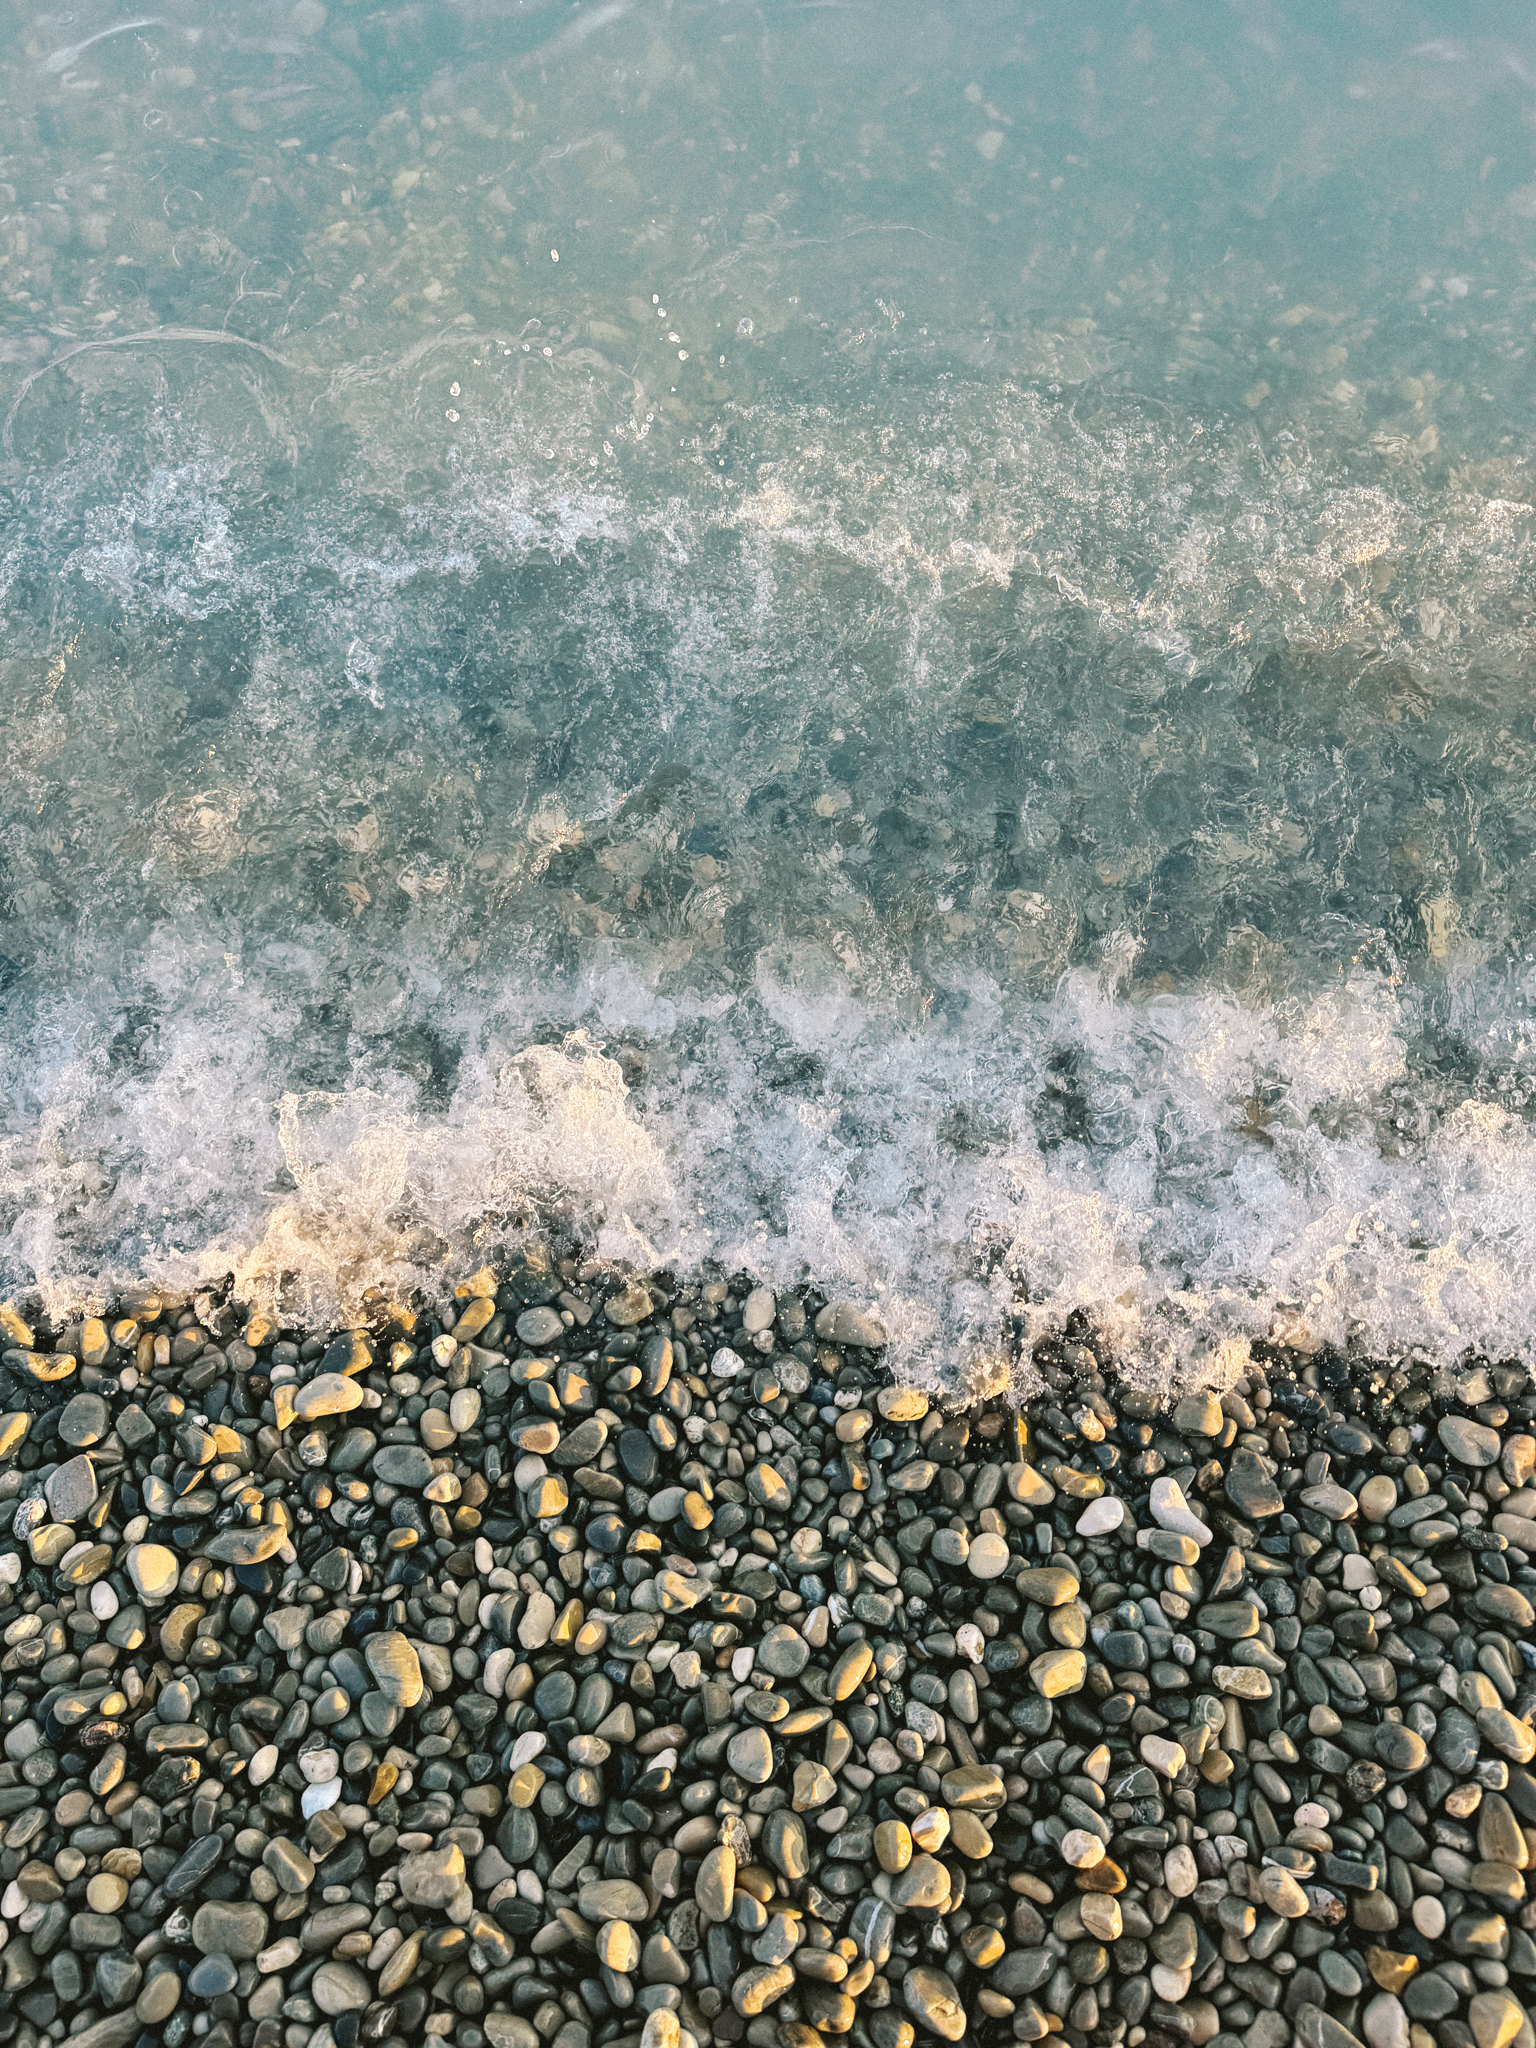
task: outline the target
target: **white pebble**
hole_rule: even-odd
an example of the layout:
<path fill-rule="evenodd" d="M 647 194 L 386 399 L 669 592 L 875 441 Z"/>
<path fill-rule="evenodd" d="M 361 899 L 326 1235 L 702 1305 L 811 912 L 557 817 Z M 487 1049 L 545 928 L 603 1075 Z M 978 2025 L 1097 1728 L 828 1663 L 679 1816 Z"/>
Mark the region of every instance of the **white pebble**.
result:
<path fill-rule="evenodd" d="M 1081 1536 L 1091 1537 L 1109 1533 L 1119 1528 L 1125 1519 L 1125 1504 L 1119 1497 L 1104 1495 L 1089 1503 L 1076 1525 L 1076 1533 Z"/>
<path fill-rule="evenodd" d="M 1411 1916 L 1416 1929 L 1425 1939 L 1436 1940 L 1444 1933 L 1446 1922 L 1446 1911 L 1440 1899 L 1425 1895 L 1414 1899 Z"/>
<path fill-rule="evenodd" d="M 986 1640 L 980 1628 L 975 1623 L 964 1623 L 955 1633 L 956 1648 L 960 1655 L 974 1664 L 981 1664 L 984 1654 Z"/>
<path fill-rule="evenodd" d="M 1213 1531 L 1192 1512 L 1178 1483 L 1165 1475 L 1153 1480 L 1150 1495 L 1150 1507 L 1153 1517 L 1162 1528 L 1191 1538 L 1202 1548 L 1212 1541 Z"/>
<path fill-rule="evenodd" d="M 1098 1835 L 1087 1829 L 1071 1829 L 1062 1839 L 1060 1849 L 1063 1860 L 1076 1869 L 1092 1869 L 1105 1858 L 1105 1846 Z"/>
<path fill-rule="evenodd" d="M 1293 1822 L 1296 1827 L 1327 1830 L 1331 1817 L 1326 1809 L 1316 1802 L 1306 1801 L 1294 1809 Z"/>
<path fill-rule="evenodd" d="M 745 1682 L 751 1674 L 755 1665 L 755 1648 L 749 1644 L 734 1649 L 730 1669 L 733 1680 L 737 1683 Z"/>
<path fill-rule="evenodd" d="M 309 1784 L 313 1785 L 327 1782 L 336 1777 L 339 1769 L 339 1757 L 334 1749 L 327 1748 L 303 1753 L 299 1759 L 300 1770 Z"/>
<path fill-rule="evenodd" d="M 527 1730 L 516 1738 L 512 1748 L 509 1763 L 509 1775 L 538 1756 L 546 1747 L 547 1738 L 541 1730 Z"/>
<path fill-rule="evenodd" d="M 119 1610 L 119 1598 L 109 1582 L 104 1579 L 99 1579 L 93 1583 L 90 1589 L 89 1601 L 91 1613 L 100 1621 L 110 1620 Z"/>
<path fill-rule="evenodd" d="M 309 1785 L 301 1797 L 301 1810 L 306 1819 L 335 1805 L 341 1796 L 342 1784 L 340 1778 L 333 1778 L 328 1781 Z"/>
<path fill-rule="evenodd" d="M 1390 1993 L 1380 1992 L 1365 2008 L 1361 2021 L 1361 2030 L 1370 2048 L 1409 2048 L 1411 2037 L 1410 2023 L 1405 2009 L 1397 1997 Z"/>
<path fill-rule="evenodd" d="M 1187 1898 L 1194 1892 L 1199 1882 L 1199 1873 L 1193 1853 L 1188 1846 L 1180 1844 L 1169 1850 L 1164 1858 L 1164 1882 L 1169 1892 L 1176 1898 Z"/>
<path fill-rule="evenodd" d="M 258 1749 L 251 1758 L 247 1772 L 248 1781 L 254 1787 L 260 1787 L 271 1779 L 279 1765 L 280 1753 L 275 1745 L 269 1744 Z"/>

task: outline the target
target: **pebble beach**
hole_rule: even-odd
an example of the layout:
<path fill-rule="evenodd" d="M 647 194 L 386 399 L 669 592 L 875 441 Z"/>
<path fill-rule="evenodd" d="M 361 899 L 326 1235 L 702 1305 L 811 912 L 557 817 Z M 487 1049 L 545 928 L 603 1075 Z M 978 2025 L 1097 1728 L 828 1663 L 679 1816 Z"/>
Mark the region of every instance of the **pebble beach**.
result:
<path fill-rule="evenodd" d="M 0 2040 L 97 2048 L 389 2048 L 449 2037 L 462 2048 L 908 2048 L 1047 2039 L 1096 2048 L 1529 2048 L 1536 1944 L 1525 1874 L 1535 1852 L 1536 1400 L 1524 1367 L 1269 1354 L 1228 1387 L 1159 1400 L 1123 1382 L 1087 1330 L 1035 1346 L 1032 1395 L 944 1407 L 884 1366 L 885 1332 L 867 1307 L 725 1281 L 681 1285 L 533 1254 L 468 1278 L 439 1315 L 379 1301 L 366 1327 L 305 1337 L 212 1292 L 181 1302 L 141 1295 L 59 1329 L 4 1307 L 0 1604 Z"/>

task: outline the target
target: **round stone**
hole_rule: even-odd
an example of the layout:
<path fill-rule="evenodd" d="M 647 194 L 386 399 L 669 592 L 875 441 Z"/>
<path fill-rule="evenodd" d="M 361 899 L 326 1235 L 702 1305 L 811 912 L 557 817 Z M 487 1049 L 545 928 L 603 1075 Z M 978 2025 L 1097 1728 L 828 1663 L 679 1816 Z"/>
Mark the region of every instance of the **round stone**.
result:
<path fill-rule="evenodd" d="M 750 1336 L 768 1330 L 774 1321 L 777 1311 L 776 1297 L 772 1289 L 765 1286 L 757 1286 L 750 1291 L 743 1305 L 742 1326 L 745 1333 Z"/>
<path fill-rule="evenodd" d="M 59 1418 L 58 1431 L 61 1441 L 75 1448 L 84 1449 L 101 1441 L 111 1427 L 110 1411 L 104 1397 L 94 1393 L 81 1393 L 72 1398 Z"/>
<path fill-rule="evenodd" d="M 958 2041 L 965 2033 L 967 2025 L 966 2008 L 952 1980 L 942 1971 L 924 1966 L 909 1967 L 902 1980 L 902 1992 L 907 2011 L 918 2025 L 931 2034 L 950 2042 Z"/>
<path fill-rule="evenodd" d="M 746 1782 L 753 1785 L 766 1784 L 772 1775 L 773 1765 L 772 1743 L 766 1729 L 760 1726 L 743 1730 L 728 1741 L 726 1759 L 731 1769 Z"/>
<path fill-rule="evenodd" d="M 1106 1853 L 1105 1844 L 1098 1835 L 1087 1830 L 1076 1828 L 1068 1831 L 1060 1843 L 1060 1852 L 1064 1860 L 1073 1868 L 1089 1870 L 1102 1862 Z"/>
<path fill-rule="evenodd" d="M 233 1960 L 225 1953 L 206 1955 L 195 1965 L 187 1980 L 187 1987 L 194 1996 L 203 1999 L 210 1999 L 233 1991 L 238 1981 L 239 1972 Z"/>
<path fill-rule="evenodd" d="M 129 1577 L 141 1598 L 152 1603 L 159 1603 L 169 1598 L 179 1582 L 180 1564 L 174 1552 L 163 1546 L 150 1543 L 136 1543 L 129 1548 L 126 1567 Z"/>
<path fill-rule="evenodd" d="M 148 2026 L 157 2025 L 169 2017 L 176 2009 L 179 2002 L 182 1988 L 181 1980 L 174 1967 L 167 1967 L 151 1975 L 142 1988 L 135 2003 L 134 2014 L 141 2024 Z"/>
<path fill-rule="evenodd" d="M 993 1532 L 983 1532 L 972 1540 L 966 1562 L 970 1574 L 977 1579 L 986 1581 L 999 1578 L 1007 1569 L 1011 1559 L 1011 1554 L 1005 1538 Z"/>
<path fill-rule="evenodd" d="M 299 1421 L 304 1422 L 351 1411 L 361 1406 L 365 1397 L 363 1389 L 355 1379 L 337 1373 L 321 1373 L 301 1387 L 295 1397 L 295 1414 Z"/>
<path fill-rule="evenodd" d="M 534 1350 L 546 1347 L 561 1337 L 565 1327 L 560 1313 L 552 1307 L 542 1306 L 527 1309 L 517 1318 L 515 1329 L 520 1343 Z"/>
<path fill-rule="evenodd" d="M 756 1648 L 756 1664 L 775 1678 L 786 1681 L 796 1679 L 809 1661 L 811 1647 L 798 1630 L 785 1623 L 771 1628 Z"/>
<path fill-rule="evenodd" d="M 129 1888 L 122 1876 L 102 1871 L 92 1878 L 87 1885 L 86 1900 L 91 1912 L 105 1915 L 116 1914 L 127 1901 Z"/>
<path fill-rule="evenodd" d="M 199 1907 L 192 1920 L 192 1942 L 203 1955 L 223 1955 L 238 1961 L 254 1958 L 266 1943 L 269 1916 L 264 1906 L 251 1902 L 208 1901 Z"/>
<path fill-rule="evenodd" d="M 403 1708 L 413 1708 L 422 1698 L 424 1686 L 420 1662 L 415 1649 L 405 1636 L 397 1631 L 387 1631 L 371 1638 L 365 1646 L 364 1655 L 377 1686 L 394 1705 Z"/>
<path fill-rule="evenodd" d="M 310 1994 L 322 2013 L 330 2017 L 364 2008 L 370 2001 L 372 1994 L 367 1976 L 351 1963 L 332 1959 L 324 1962 L 311 1980 Z"/>
<path fill-rule="evenodd" d="M 1122 1526 L 1126 1515 L 1125 1503 L 1116 1496 L 1106 1494 L 1089 1503 L 1075 1525 L 1076 1534 L 1087 1539 L 1111 1533 Z"/>
<path fill-rule="evenodd" d="M 1458 1416 L 1450 1415 L 1440 1419 L 1437 1432 L 1440 1442 L 1453 1459 L 1470 1467 L 1485 1468 L 1494 1464 L 1500 1455 L 1500 1438 L 1495 1429 Z"/>
<path fill-rule="evenodd" d="M 70 1459 L 56 1468 L 46 1481 L 44 1490 L 50 1512 L 58 1523 L 71 1523 L 83 1517 L 96 1500 L 97 1490 L 93 1466 L 89 1456 L 82 1455 Z"/>

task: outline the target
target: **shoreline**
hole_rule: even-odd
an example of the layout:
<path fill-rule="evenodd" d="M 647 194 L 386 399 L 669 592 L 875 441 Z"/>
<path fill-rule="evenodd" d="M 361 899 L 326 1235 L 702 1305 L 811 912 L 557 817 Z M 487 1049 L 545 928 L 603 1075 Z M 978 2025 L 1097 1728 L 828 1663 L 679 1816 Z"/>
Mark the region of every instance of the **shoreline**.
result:
<path fill-rule="evenodd" d="M 883 1367 L 884 1331 L 860 1304 L 623 1274 L 529 1253 L 465 1279 L 444 1315 L 380 1303 L 376 1326 L 295 1339 L 211 1292 L 174 1307 L 146 1293 L 61 1331 L 0 1311 L 0 1496 L 12 1513 L 0 1546 L 0 1869 L 8 2039 L 33 2047 L 61 2019 L 87 2048 L 198 2041 L 206 2048 L 345 2048 L 450 2035 L 465 2048 L 819 2048 L 1064 2039 L 1074 2048 L 1285 2048 L 1527 2048 L 1536 1951 L 1524 1872 L 1535 1859 L 1536 1394 L 1523 1367 L 1257 1359 L 1230 1387 L 1159 1399 L 1119 1376 L 1092 1339 L 1035 1347 L 1043 1392 L 942 1406 Z"/>

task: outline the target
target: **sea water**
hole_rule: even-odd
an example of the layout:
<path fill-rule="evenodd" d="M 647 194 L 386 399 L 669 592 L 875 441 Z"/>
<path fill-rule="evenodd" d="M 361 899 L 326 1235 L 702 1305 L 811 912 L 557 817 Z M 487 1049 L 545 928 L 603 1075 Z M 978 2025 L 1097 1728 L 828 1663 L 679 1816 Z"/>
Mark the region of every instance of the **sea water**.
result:
<path fill-rule="evenodd" d="M 360 1314 L 367 1289 L 419 1286 L 525 1229 L 562 1230 L 599 1256 L 819 1283 L 877 1306 L 913 1369 L 953 1375 L 1084 1309 L 1130 1357 L 1193 1372 L 1250 1339 L 1529 1353 L 1536 1335 L 1536 700 L 1532 369 L 1536 344 L 1536 39 L 1526 7 L 1275 0 L 1073 0 L 172 0 L 41 13 L 11 0 L 0 13 L 0 1282 L 63 1302 L 130 1280 L 236 1276 L 296 1317 Z"/>

